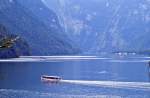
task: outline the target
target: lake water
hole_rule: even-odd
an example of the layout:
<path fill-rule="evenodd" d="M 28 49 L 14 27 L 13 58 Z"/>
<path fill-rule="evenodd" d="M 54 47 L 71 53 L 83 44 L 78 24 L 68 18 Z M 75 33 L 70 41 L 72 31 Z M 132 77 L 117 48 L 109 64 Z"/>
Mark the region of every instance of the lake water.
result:
<path fill-rule="evenodd" d="M 0 60 L 0 98 L 150 98 L 150 69 L 149 63 L 150 57 L 140 56 L 113 56 L 109 57 L 95 56 L 34 56 L 32 57 L 23 57 L 15 59 Z M 41 75 L 51 75 L 58 76 L 62 77 L 62 81 L 58 83 L 43 83 L 41 80 Z"/>

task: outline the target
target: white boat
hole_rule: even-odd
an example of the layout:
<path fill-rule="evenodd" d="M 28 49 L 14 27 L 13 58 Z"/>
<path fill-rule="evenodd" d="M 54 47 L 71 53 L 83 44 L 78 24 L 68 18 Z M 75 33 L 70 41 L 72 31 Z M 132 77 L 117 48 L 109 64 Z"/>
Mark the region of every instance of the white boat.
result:
<path fill-rule="evenodd" d="M 60 82 L 61 78 L 57 76 L 52 76 L 46 75 L 42 75 L 41 77 L 41 81 L 46 82 L 54 83 L 59 82 Z"/>

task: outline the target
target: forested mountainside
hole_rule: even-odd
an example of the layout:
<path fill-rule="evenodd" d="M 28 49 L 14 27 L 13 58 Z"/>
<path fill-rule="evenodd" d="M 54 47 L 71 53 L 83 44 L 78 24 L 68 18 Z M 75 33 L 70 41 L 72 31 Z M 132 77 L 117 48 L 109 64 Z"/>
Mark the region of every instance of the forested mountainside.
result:
<path fill-rule="evenodd" d="M 0 58 L 13 58 L 21 56 L 29 56 L 30 54 L 30 48 L 26 41 L 22 38 L 18 36 L 13 34 L 7 30 L 7 28 L 3 25 L 0 24 L 0 47 L 1 45 L 0 52 Z M 15 39 L 17 36 L 18 38 L 14 43 L 10 43 L 10 47 L 9 48 L 8 40 Z M 2 49 L 2 45 L 4 45 L 3 47 Z M 2 44 L 5 43 L 7 44 Z M 7 37 L 7 41 L 6 39 Z"/>
<path fill-rule="evenodd" d="M 46 7 L 41 0 L 0 0 L 0 23 L 4 25 L 14 34 L 18 35 L 22 37 L 26 40 L 29 45 L 31 49 L 31 54 L 34 55 L 62 55 L 75 54 L 79 52 L 79 48 L 75 46 L 71 40 L 65 34 L 63 30 L 59 24 L 59 22 L 55 13 Z"/>

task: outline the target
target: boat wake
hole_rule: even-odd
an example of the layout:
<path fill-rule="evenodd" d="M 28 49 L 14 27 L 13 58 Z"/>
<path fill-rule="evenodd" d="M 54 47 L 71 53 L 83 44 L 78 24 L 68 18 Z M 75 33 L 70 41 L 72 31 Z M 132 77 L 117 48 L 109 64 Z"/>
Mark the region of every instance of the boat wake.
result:
<path fill-rule="evenodd" d="M 150 92 L 150 83 L 142 82 L 123 82 L 109 81 L 91 81 L 77 80 L 61 80 L 61 82 L 66 83 L 77 84 L 81 85 L 94 86 L 102 87 L 117 88 L 130 89 L 145 90 L 149 90 Z"/>

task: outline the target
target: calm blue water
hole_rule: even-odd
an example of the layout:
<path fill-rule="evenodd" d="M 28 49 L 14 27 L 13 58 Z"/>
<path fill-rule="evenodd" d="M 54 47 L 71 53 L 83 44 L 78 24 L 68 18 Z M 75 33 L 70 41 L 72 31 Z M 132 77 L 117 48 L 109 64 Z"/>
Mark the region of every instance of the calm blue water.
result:
<path fill-rule="evenodd" d="M 149 85 L 150 77 L 150 71 L 148 62 L 150 58 L 148 57 L 142 57 L 138 56 L 130 57 L 120 57 L 114 56 L 116 57 L 106 57 L 108 58 L 100 57 L 23 57 L 18 59 L 0 60 L 0 98 L 150 98 L 150 83 Z M 47 84 L 43 83 L 40 79 L 41 75 L 56 75 L 62 77 L 65 82 L 56 83 L 52 84 L 52 83 Z M 110 83 L 106 82 L 110 80 Z M 104 84 L 101 83 L 104 81 Z M 112 83 L 117 83 L 115 84 Z"/>

